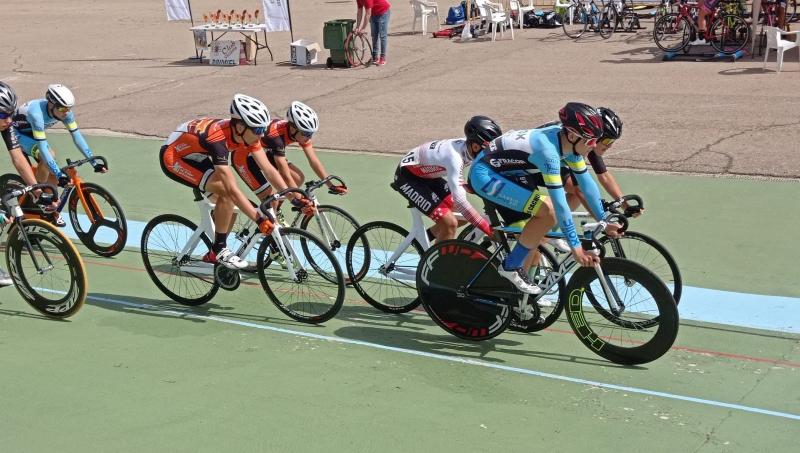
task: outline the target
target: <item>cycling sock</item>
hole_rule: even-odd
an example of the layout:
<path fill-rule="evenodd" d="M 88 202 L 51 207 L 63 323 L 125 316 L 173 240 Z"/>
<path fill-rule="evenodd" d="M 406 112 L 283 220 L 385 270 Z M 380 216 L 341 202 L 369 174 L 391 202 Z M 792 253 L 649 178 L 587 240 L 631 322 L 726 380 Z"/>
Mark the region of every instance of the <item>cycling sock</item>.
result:
<path fill-rule="evenodd" d="M 220 252 L 224 248 L 226 244 L 228 233 L 215 233 L 215 239 L 212 245 L 212 251 L 216 254 Z"/>
<path fill-rule="evenodd" d="M 506 270 L 518 269 L 522 267 L 525 259 L 530 251 L 531 250 L 524 246 L 518 241 L 514 248 L 504 261 L 503 264 L 503 268 Z"/>

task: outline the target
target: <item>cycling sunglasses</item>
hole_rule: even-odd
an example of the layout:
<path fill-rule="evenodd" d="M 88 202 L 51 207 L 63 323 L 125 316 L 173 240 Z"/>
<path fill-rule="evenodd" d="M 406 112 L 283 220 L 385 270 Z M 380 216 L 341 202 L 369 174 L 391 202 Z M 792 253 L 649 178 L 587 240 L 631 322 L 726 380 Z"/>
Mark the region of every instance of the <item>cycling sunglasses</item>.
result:
<path fill-rule="evenodd" d="M 600 140 L 600 144 L 601 143 L 606 146 L 611 146 L 615 141 L 615 139 L 608 138 L 604 138 Z"/>
<path fill-rule="evenodd" d="M 10 118 L 12 115 L 12 113 L 0 112 L 0 120 L 2 120 Z"/>
<path fill-rule="evenodd" d="M 598 139 L 596 138 L 592 138 L 590 139 L 585 139 L 586 141 L 586 146 L 591 147 L 595 147 L 597 144 Z"/>
<path fill-rule="evenodd" d="M 262 136 L 264 135 L 266 131 L 266 127 L 257 127 L 253 128 L 250 128 L 250 129 L 255 135 Z"/>
<path fill-rule="evenodd" d="M 58 106 L 54 107 L 54 110 L 59 112 L 62 113 L 66 113 L 70 111 L 71 109 L 71 107 L 67 107 Z"/>
<path fill-rule="evenodd" d="M 313 136 L 313 132 L 311 132 L 299 131 L 301 135 L 302 135 L 307 138 L 311 138 Z"/>

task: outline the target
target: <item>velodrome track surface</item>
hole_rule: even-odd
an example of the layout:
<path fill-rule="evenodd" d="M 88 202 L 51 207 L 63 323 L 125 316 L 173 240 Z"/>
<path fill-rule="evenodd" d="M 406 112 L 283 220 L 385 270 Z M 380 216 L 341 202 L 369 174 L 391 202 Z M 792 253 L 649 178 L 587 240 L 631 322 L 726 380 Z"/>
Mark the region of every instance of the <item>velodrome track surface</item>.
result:
<path fill-rule="evenodd" d="M 800 336 L 775 328 L 752 329 L 731 323 L 684 321 L 674 349 L 656 362 L 639 367 L 620 367 L 598 358 L 578 342 L 564 321 L 537 335 L 505 334 L 490 342 L 467 343 L 448 336 L 421 312 L 400 316 L 385 315 L 368 306 L 350 289 L 340 315 L 323 326 L 303 326 L 286 318 L 268 302 L 257 281 L 231 292 L 221 292 L 204 307 L 186 308 L 165 299 L 145 274 L 138 251 L 132 247 L 113 259 L 98 258 L 79 245 L 89 269 L 89 302 L 79 314 L 64 323 L 38 318 L 10 287 L 0 292 L 0 451 L 217 451 L 221 450 L 328 451 L 483 451 L 500 446 L 507 451 L 575 451 L 579 450 L 658 451 L 791 451 L 800 430 L 799 392 L 795 389 L 800 362 Z M 797 213 L 787 209 L 800 190 L 796 183 L 620 172 L 621 184 L 644 196 L 649 210 L 634 225 L 666 243 L 682 267 L 686 285 L 722 293 L 701 302 L 711 310 L 725 311 L 733 301 L 723 295 L 735 293 L 748 301 L 742 318 L 764 319 L 770 296 L 784 296 L 784 318 L 796 314 L 800 296 L 794 282 L 785 226 L 798 223 Z M 164 211 L 196 218 L 189 191 L 163 177 L 156 161 L 159 141 L 90 137 L 89 144 L 112 162 L 110 175 L 83 174 L 111 190 L 124 206 L 131 222 L 143 222 Z M 331 172 L 343 176 L 353 192 L 345 197 L 323 196 L 353 213 L 362 223 L 379 218 L 408 224 L 403 201 L 387 187 L 396 158 L 325 152 L 321 155 Z M 67 136 L 53 134 L 53 142 L 63 156 L 74 155 Z M 746 215 L 722 202 L 733 197 L 754 206 Z M 301 157 L 292 160 L 307 168 Z"/>

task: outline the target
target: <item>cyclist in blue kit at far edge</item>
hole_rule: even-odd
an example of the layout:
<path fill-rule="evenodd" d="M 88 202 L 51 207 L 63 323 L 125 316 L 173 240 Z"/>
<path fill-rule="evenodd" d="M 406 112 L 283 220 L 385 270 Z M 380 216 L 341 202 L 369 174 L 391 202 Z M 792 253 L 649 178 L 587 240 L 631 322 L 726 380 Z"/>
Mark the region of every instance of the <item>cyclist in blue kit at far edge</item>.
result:
<path fill-rule="evenodd" d="M 540 291 L 528 278 L 527 270 L 534 255 L 530 250 L 535 250 L 547 232 L 558 222 L 577 262 L 583 266 L 591 266 L 600 261 L 597 256 L 584 251 L 579 240 L 563 187 L 561 171 L 562 166 L 567 167 L 575 177 L 595 218 L 604 220 L 605 214 L 598 187 L 589 173 L 584 159 L 603 135 L 603 121 L 595 109 L 585 104 L 570 102 L 559 111 L 560 124 L 536 129 L 510 131 L 497 138 L 476 158 L 469 175 L 469 184 L 477 195 L 497 205 L 506 223 L 517 222 L 519 218 L 508 219 L 508 215 L 530 217 L 523 230 L 516 245 L 498 269 L 499 273 L 514 284 L 520 291 L 535 295 Z M 609 224 L 605 232 L 612 237 L 619 237 L 618 224 Z M 547 189 L 547 194 L 541 191 L 542 186 Z"/>

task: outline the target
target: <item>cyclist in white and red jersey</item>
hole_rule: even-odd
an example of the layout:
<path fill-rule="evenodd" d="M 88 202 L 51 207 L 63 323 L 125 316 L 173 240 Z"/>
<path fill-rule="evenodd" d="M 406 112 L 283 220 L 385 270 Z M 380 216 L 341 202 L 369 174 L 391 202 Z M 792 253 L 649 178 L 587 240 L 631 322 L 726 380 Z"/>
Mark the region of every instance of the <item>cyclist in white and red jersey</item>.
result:
<path fill-rule="evenodd" d="M 468 202 L 463 177 L 463 170 L 484 147 L 489 142 L 502 134 L 500 127 L 490 118 L 483 116 L 474 116 L 464 126 L 465 138 L 440 140 L 425 143 L 407 153 L 401 161 L 397 169 L 392 187 L 408 200 L 411 204 L 434 221 L 436 225 L 429 230 L 437 240 L 455 239 L 458 226 L 458 222 L 452 210 L 459 212 L 471 223 L 490 236 L 491 229 L 487 221 Z"/>

